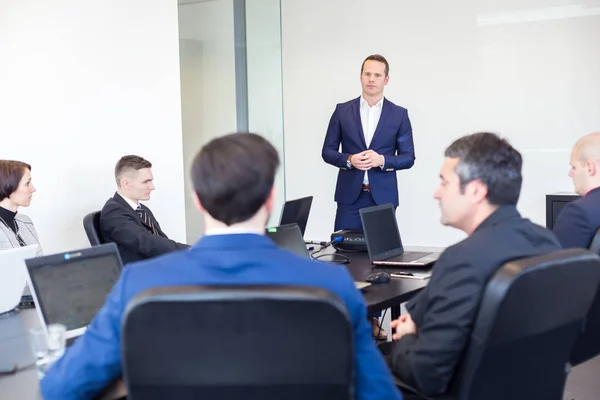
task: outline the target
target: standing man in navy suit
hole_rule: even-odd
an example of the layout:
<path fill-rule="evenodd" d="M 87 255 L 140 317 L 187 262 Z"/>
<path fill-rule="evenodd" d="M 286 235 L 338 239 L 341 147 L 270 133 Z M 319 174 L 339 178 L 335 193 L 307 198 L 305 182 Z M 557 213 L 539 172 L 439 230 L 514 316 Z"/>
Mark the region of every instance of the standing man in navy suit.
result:
<path fill-rule="evenodd" d="M 355 99 L 337 105 L 329 124 L 322 151 L 322 157 L 324 161 L 339 168 L 335 196 L 337 207 L 334 230 L 347 229 L 362 231 L 362 226 L 359 209 L 381 204 L 392 203 L 395 209 L 399 205 L 396 170 L 412 168 L 415 158 L 411 124 L 406 109 L 396 105 L 383 97 L 383 91 L 389 80 L 389 64 L 383 56 L 377 54 L 368 56 L 362 63 L 360 77 L 363 95 Z M 371 321 L 375 339 L 386 340 L 388 335 L 379 325 L 378 315 L 373 315 Z"/>
<path fill-rule="evenodd" d="M 588 248 L 600 226 L 600 132 L 587 135 L 580 139 L 573 148 L 571 155 L 569 175 L 573 181 L 575 192 L 583 197 L 564 206 L 553 227 L 553 231 L 564 248 Z"/>
<path fill-rule="evenodd" d="M 406 109 L 396 105 L 383 97 L 383 91 L 389 80 L 389 64 L 383 56 L 376 54 L 367 57 L 362 65 L 360 78 L 362 87 L 362 96 L 344 103 L 338 104 L 330 120 L 322 151 L 322 157 L 325 162 L 339 168 L 335 197 L 337 208 L 334 230 L 353 229 L 363 231 L 358 209 L 391 202 L 396 208 L 399 204 L 396 171 L 412 168 L 415 158 L 411 124 Z"/>

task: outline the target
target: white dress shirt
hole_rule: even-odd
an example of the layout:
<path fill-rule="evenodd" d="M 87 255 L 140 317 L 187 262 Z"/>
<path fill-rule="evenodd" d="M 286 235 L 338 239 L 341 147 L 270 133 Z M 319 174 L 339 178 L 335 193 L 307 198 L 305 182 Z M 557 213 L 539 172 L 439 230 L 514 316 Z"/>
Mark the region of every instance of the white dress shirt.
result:
<path fill-rule="evenodd" d="M 117 192 L 134 210 L 137 210 L 138 206 L 138 203 L 136 203 L 133 201 L 129 199 Z"/>
<path fill-rule="evenodd" d="M 383 97 L 374 105 L 370 107 L 365 99 L 361 95 L 360 102 L 360 114 L 361 122 L 367 148 L 369 148 L 374 134 L 380 119 L 382 110 L 383 101 Z M 367 185 L 369 184 L 368 175 L 368 171 L 365 172 L 363 180 L 363 184 Z"/>

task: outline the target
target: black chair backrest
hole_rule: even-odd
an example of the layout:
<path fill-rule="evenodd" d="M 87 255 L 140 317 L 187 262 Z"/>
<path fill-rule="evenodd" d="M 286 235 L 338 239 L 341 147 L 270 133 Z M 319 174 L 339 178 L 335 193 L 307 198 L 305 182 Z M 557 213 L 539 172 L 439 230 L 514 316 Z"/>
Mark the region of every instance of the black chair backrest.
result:
<path fill-rule="evenodd" d="M 320 288 L 289 286 L 186 286 L 149 289 L 132 299 L 126 308 L 122 330 L 122 348 L 124 377 L 128 388 L 129 398 L 149 400 L 162 399 L 205 399 L 318 400 L 353 399 L 353 378 L 354 373 L 352 325 L 344 304 L 335 296 Z"/>
<path fill-rule="evenodd" d="M 596 290 L 596 294 L 588 313 L 585 323 L 583 332 L 575 344 L 571 357 L 571 364 L 574 366 L 582 363 L 590 359 L 600 355 L 600 287 Z M 595 235 L 590 245 L 590 251 L 596 254 L 600 255 L 600 229 Z"/>
<path fill-rule="evenodd" d="M 595 254 L 599 254 L 600 256 L 600 228 L 596 233 L 590 244 L 589 249 L 589 250 Z"/>
<path fill-rule="evenodd" d="M 99 223 L 100 215 L 101 211 L 95 211 L 97 212 L 92 212 L 86 215 L 83 220 L 83 226 L 89 241 L 92 246 L 96 246 L 104 243 L 100 232 Z"/>
<path fill-rule="evenodd" d="M 600 282 L 600 258 L 585 249 L 561 250 L 552 254 L 522 259 L 507 263 L 495 274 L 486 287 L 469 343 L 453 384 L 453 390 L 460 400 L 533 399 L 562 400 L 570 352 L 581 330 L 588 310 Z"/>

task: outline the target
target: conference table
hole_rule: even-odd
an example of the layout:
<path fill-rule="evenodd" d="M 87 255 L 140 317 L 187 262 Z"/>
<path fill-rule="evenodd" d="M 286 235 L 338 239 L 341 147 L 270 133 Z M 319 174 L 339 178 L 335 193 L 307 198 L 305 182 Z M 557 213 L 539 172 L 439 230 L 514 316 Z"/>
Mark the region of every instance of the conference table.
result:
<path fill-rule="evenodd" d="M 429 279 L 392 278 L 389 283 L 384 283 L 374 284 L 366 288 L 361 291 L 365 300 L 368 314 L 372 314 L 390 308 L 392 320 L 400 317 L 400 304 L 409 300 L 427 285 Z M 354 252 L 350 253 L 340 252 L 349 257 L 351 262 L 345 265 L 355 281 L 364 281 L 367 275 L 375 271 L 366 252 Z M 404 251 L 431 252 L 441 252 L 444 248 L 423 246 L 407 246 Z"/>
<path fill-rule="evenodd" d="M 42 399 L 39 389 L 39 384 L 33 356 L 29 341 L 29 329 L 39 327 L 40 323 L 36 311 L 32 309 L 26 309 L 15 313 L 0 316 L 0 367 L 6 367 L 8 363 L 16 364 L 20 367 L 29 367 L 12 374 L 0 376 L 0 399 L 37 400 Z M 373 284 L 362 291 L 369 314 L 391 308 L 392 318 L 400 317 L 400 304 L 410 299 L 427 285 L 428 280 L 395 278 L 386 283 Z M 373 271 L 367 253 L 343 253 L 350 257 L 351 262 L 345 266 L 356 281 L 364 281 L 365 277 Z M 117 399 L 125 397 L 127 392 L 124 383 L 120 378 L 98 398 L 103 399 Z M 440 248 L 426 247 L 407 247 L 406 251 L 440 251 Z"/>

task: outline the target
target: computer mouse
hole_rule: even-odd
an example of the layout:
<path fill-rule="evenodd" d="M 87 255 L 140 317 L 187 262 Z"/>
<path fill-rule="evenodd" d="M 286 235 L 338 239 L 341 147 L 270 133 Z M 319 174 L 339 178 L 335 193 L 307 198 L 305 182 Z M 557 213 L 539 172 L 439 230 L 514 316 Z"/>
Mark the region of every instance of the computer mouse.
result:
<path fill-rule="evenodd" d="M 365 279 L 365 281 L 372 283 L 386 283 L 390 281 L 390 275 L 386 272 L 376 272 L 369 274 Z"/>

